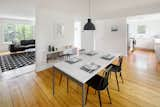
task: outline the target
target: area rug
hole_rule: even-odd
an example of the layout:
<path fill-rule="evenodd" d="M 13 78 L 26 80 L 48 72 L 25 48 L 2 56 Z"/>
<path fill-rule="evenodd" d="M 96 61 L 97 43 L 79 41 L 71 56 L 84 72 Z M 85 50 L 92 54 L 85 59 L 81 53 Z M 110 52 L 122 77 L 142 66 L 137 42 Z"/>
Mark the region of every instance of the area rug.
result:
<path fill-rule="evenodd" d="M 22 53 L 18 53 L 7 55 L 0 56 L 0 67 L 2 72 L 3 72 L 15 69 L 29 65 L 34 64 L 35 62 L 35 52 L 26 52 Z"/>

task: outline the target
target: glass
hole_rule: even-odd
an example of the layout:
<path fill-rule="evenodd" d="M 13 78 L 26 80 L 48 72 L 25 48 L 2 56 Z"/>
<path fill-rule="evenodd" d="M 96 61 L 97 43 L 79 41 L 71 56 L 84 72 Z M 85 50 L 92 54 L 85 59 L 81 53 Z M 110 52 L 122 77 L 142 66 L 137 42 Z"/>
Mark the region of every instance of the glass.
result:
<path fill-rule="evenodd" d="M 18 42 L 22 40 L 26 40 L 33 39 L 33 25 L 31 24 L 19 24 L 5 23 L 4 26 L 4 42 L 7 43 Z"/>

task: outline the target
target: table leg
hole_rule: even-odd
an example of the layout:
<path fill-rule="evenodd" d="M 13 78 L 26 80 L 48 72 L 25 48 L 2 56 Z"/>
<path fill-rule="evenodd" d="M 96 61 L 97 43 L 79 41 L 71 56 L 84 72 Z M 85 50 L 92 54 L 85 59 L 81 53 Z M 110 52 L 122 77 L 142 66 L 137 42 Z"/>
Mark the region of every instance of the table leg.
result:
<path fill-rule="evenodd" d="M 82 84 L 82 107 L 85 107 L 85 86 L 86 85 Z"/>
<path fill-rule="evenodd" d="M 55 89 L 55 72 L 54 67 L 52 73 L 53 73 L 52 76 L 52 89 L 53 87 L 52 92 L 54 96 L 55 91 L 54 93 Z"/>

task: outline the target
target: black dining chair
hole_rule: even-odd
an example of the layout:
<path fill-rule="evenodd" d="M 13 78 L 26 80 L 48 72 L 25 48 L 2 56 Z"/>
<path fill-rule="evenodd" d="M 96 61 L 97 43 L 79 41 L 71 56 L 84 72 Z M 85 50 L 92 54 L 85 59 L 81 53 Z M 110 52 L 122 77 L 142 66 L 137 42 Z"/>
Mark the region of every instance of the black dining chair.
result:
<path fill-rule="evenodd" d="M 120 91 L 119 85 L 118 76 L 117 74 L 118 72 L 121 78 L 123 84 L 124 82 L 122 74 L 122 66 L 123 60 L 123 56 L 119 56 L 119 64 L 118 65 L 110 64 L 110 65 L 105 68 L 107 69 L 108 67 L 112 68 L 109 70 L 111 70 L 109 75 L 110 75 L 111 78 L 111 73 L 114 72 L 115 74 L 116 79 L 117 83 L 118 91 Z"/>
<path fill-rule="evenodd" d="M 109 86 L 108 82 L 108 78 L 110 69 L 109 71 L 108 69 L 108 71 L 105 75 L 105 77 L 99 76 L 101 75 L 96 75 L 88 81 L 87 82 L 87 86 L 88 84 L 87 89 L 86 98 L 85 103 L 87 103 L 88 94 L 89 88 L 90 87 L 91 87 L 97 91 L 98 92 L 98 96 L 100 105 L 100 107 L 102 107 L 101 96 L 100 91 L 102 91 L 106 89 L 107 91 L 110 103 L 111 105 L 112 102 L 111 101 L 110 92 L 109 94 L 109 89 L 108 84 Z"/>

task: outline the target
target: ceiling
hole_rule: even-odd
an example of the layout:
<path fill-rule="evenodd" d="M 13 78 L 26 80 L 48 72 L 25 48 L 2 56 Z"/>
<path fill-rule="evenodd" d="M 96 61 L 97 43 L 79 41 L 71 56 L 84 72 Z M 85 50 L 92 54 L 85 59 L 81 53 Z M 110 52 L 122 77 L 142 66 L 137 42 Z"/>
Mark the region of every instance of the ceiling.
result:
<path fill-rule="evenodd" d="M 125 16 L 129 16 L 141 14 L 152 13 L 160 12 L 160 0 L 93 0 L 93 15 L 98 18 L 113 17 L 115 17 L 120 16 L 118 17 Z"/>
<path fill-rule="evenodd" d="M 0 0 L 0 16 L 13 16 L 26 17 L 30 18 L 35 17 L 35 10 L 41 8 L 47 8 L 54 11 L 58 11 L 68 13 L 77 13 L 84 16 L 87 16 L 89 12 L 89 1 L 87 0 Z M 95 18 L 103 18 L 116 17 L 129 16 L 141 14 L 152 13 L 160 12 L 160 0 L 92 0 L 92 14 L 94 17 Z"/>
<path fill-rule="evenodd" d="M 35 16 L 35 12 L 36 2 L 35 0 L 0 0 L 0 17 L 13 17 L 17 18 L 15 17 L 28 18 L 33 18 Z"/>

